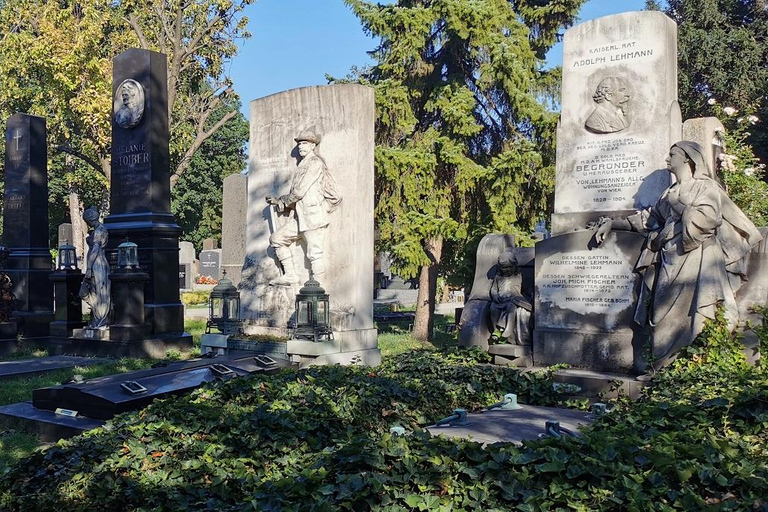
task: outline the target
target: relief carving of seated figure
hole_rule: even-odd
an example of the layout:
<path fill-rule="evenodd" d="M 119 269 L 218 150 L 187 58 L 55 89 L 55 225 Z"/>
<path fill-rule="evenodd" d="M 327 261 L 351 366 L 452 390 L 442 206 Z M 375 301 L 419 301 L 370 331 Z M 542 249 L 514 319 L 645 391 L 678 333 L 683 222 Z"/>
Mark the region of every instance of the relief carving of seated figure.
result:
<path fill-rule="evenodd" d="M 508 343 L 522 345 L 531 344 L 531 319 L 533 308 L 530 300 L 522 294 L 522 278 L 518 266 L 518 259 L 514 249 L 505 251 L 499 256 L 497 274 L 493 279 L 490 290 L 491 301 L 489 311 L 491 332 L 501 332 L 499 337 L 506 339 Z"/>

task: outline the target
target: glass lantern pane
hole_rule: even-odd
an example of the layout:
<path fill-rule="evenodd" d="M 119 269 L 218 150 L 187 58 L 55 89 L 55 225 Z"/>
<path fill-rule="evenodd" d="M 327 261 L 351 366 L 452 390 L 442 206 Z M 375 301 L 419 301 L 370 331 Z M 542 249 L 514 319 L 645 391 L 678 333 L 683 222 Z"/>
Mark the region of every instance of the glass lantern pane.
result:
<path fill-rule="evenodd" d="M 310 322 L 309 303 L 305 302 L 300 302 L 298 306 L 298 310 L 297 321 L 298 324 L 309 324 Z"/>
<path fill-rule="evenodd" d="M 213 300 L 213 316 L 216 318 L 222 318 L 223 310 L 223 303 L 221 299 L 217 298 L 216 298 L 214 299 Z"/>
<path fill-rule="evenodd" d="M 239 299 L 235 298 L 229 298 L 228 309 L 230 319 L 237 320 L 239 319 Z"/>
<path fill-rule="evenodd" d="M 317 319 L 318 323 L 323 323 L 323 324 L 327 323 L 327 303 L 324 301 L 319 301 L 317 305 L 318 311 L 317 315 Z"/>

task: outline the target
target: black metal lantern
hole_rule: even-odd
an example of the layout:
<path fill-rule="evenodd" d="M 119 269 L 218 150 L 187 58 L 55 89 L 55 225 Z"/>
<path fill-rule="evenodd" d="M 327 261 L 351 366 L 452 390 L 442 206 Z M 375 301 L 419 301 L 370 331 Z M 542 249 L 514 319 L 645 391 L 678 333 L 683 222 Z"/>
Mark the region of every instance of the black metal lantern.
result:
<path fill-rule="evenodd" d="M 294 329 L 293 334 L 293 339 L 309 339 L 316 342 L 324 339 L 329 340 L 333 339 L 333 334 L 330 322 L 330 313 L 329 296 L 314 277 L 311 270 L 309 278 L 296 296 Z"/>
<path fill-rule="evenodd" d="M 64 244 L 58 248 L 57 266 L 57 270 L 72 270 L 77 268 L 77 261 L 76 248 L 65 240 Z"/>
<path fill-rule="evenodd" d="M 127 239 L 117 247 L 118 257 L 117 267 L 121 269 L 138 269 L 139 267 L 137 247 L 137 244 L 131 242 Z"/>
<path fill-rule="evenodd" d="M 242 332 L 242 323 L 240 319 L 240 295 L 236 288 L 230 280 L 226 278 L 226 268 L 219 282 L 211 291 L 209 301 L 209 318 L 206 328 L 206 333 L 210 333 L 211 326 L 215 326 L 221 332 L 225 334 L 230 334 Z"/>

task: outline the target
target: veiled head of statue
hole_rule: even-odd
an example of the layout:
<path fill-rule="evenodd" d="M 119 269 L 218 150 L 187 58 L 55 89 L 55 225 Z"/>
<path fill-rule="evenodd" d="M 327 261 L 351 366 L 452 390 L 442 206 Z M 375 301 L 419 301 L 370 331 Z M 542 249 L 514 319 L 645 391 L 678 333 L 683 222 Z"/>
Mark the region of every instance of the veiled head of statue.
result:
<path fill-rule="evenodd" d="M 705 152 L 701 145 L 693 141 L 680 141 L 672 145 L 672 148 L 678 148 L 683 151 L 688 158 L 692 163 L 692 171 L 694 179 L 703 179 L 707 178 L 711 179 L 715 178 L 713 171 L 709 163 L 709 159 L 705 156 Z"/>

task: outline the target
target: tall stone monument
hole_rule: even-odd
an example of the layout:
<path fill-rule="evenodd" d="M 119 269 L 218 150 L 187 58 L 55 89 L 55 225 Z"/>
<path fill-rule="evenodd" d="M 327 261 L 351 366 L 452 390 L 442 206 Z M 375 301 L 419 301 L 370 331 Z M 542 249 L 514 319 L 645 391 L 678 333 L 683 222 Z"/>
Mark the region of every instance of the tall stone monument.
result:
<path fill-rule="evenodd" d="M 141 269 L 150 276 L 144 288 L 146 322 L 150 324 L 153 337 L 192 339 L 184 330 L 183 306 L 180 301 L 178 281 L 179 261 L 178 240 L 181 230 L 170 210 L 169 136 L 167 94 L 167 64 L 165 55 L 147 50 L 131 49 L 115 57 L 113 69 L 113 119 L 112 130 L 111 211 L 104 223 L 109 232 L 110 263 L 115 269 L 116 247 L 127 238 L 138 245 L 138 256 Z"/>
<path fill-rule="evenodd" d="M 19 320 L 19 331 L 25 339 L 49 336 L 49 324 L 53 319 L 53 289 L 49 277 L 53 266 L 49 246 L 46 125 L 43 118 L 17 113 L 7 121 L 5 144 L 5 182 L 3 216 L 4 243 L 10 252 L 6 265 L 6 271 L 13 283 L 13 293 L 16 299 L 14 316 Z"/>
<path fill-rule="evenodd" d="M 240 285 L 244 316 L 248 331 L 288 334 L 287 326 L 293 315 L 296 294 L 309 276 L 309 268 L 324 274 L 320 281 L 330 297 L 333 340 L 321 342 L 288 341 L 288 353 L 299 362 L 345 362 L 355 359 L 367 364 L 378 364 L 377 332 L 373 325 L 373 197 L 374 95 L 371 89 L 359 85 L 344 84 L 295 89 L 256 100 L 251 103 L 250 167 L 248 181 L 248 220 L 246 244 L 247 259 Z M 294 209 L 298 209 L 298 236 L 281 241 L 279 256 L 275 250 L 278 236 L 272 237 L 274 233 L 295 220 Z M 300 172 L 307 176 L 329 172 L 334 182 L 335 194 L 329 194 L 330 182 L 307 182 L 310 192 L 293 178 Z M 329 195 L 341 196 L 342 200 L 330 205 Z M 312 162 L 312 170 L 300 165 L 308 157 Z M 311 145 L 314 155 L 304 154 Z M 271 206 L 266 197 L 274 198 Z"/>
<path fill-rule="evenodd" d="M 234 174 L 224 178 L 223 189 L 222 220 L 222 243 L 221 268 L 226 271 L 228 277 L 236 287 L 239 284 L 246 255 L 247 205 L 248 196 L 247 185 L 247 177 L 240 174 Z"/>
<path fill-rule="evenodd" d="M 555 191 L 555 211 L 552 217 L 552 233 L 557 234 L 583 228 L 587 222 L 608 214 L 629 213 L 652 206 L 669 184 L 665 161 L 670 145 L 681 139 L 681 116 L 677 100 L 677 28 L 675 22 L 660 12 L 630 12 L 599 18 L 573 27 L 564 34 L 562 109 L 557 135 L 557 169 Z"/>
<path fill-rule="evenodd" d="M 596 19 L 570 28 L 564 36 L 562 111 L 558 128 L 555 209 L 552 220 L 553 237 L 536 243 L 536 294 L 535 299 L 534 360 L 537 365 L 565 363 L 600 371 L 637 372 L 644 370 L 643 352 L 648 341 L 648 331 L 633 321 L 640 276 L 633 271 L 644 241 L 642 234 L 616 231 L 599 247 L 593 243 L 593 231 L 584 231 L 589 222 L 596 223 L 602 217 L 621 217 L 653 205 L 670 183 L 665 161 L 671 145 L 681 139 L 681 119 L 677 98 L 677 32 L 676 23 L 660 12 L 630 12 Z"/>

